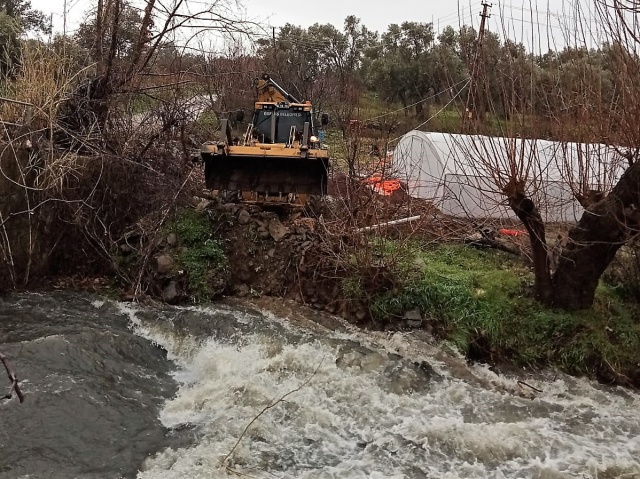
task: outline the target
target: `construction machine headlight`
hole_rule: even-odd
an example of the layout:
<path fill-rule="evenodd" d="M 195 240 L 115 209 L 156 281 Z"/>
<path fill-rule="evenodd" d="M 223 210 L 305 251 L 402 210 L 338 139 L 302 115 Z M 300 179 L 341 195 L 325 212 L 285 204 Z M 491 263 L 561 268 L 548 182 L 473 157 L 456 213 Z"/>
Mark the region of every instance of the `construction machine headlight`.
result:
<path fill-rule="evenodd" d="M 311 136 L 310 138 L 310 142 L 312 143 L 316 143 L 318 142 L 318 138 L 315 136 Z"/>

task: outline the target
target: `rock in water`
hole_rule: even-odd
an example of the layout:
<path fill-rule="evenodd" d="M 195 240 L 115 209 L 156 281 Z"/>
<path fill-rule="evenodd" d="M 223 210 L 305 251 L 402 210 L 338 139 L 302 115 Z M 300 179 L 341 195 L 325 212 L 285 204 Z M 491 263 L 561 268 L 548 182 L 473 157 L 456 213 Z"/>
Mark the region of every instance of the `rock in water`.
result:
<path fill-rule="evenodd" d="M 419 328 L 423 325 L 423 320 L 421 312 L 419 309 L 411 309 L 413 310 L 406 311 L 403 318 L 407 327 L 414 328 Z"/>
<path fill-rule="evenodd" d="M 162 293 L 164 301 L 169 304 L 174 304 L 179 300 L 180 296 L 178 290 L 176 281 L 170 281 L 168 285 L 164 288 Z"/>

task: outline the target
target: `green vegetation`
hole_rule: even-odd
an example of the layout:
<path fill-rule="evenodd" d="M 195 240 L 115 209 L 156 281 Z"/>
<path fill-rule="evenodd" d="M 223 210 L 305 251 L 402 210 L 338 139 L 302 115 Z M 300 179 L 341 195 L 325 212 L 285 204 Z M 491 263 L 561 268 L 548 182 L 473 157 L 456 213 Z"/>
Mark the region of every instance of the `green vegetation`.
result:
<path fill-rule="evenodd" d="M 180 249 L 177 259 L 179 266 L 187 271 L 189 288 L 195 300 L 200 301 L 209 301 L 223 286 L 219 275 L 226 273 L 228 267 L 227 258 L 221 242 L 213 238 L 211 224 L 206 216 L 193 210 L 187 209 L 180 209 L 176 214 L 174 221 L 168 225 L 167 233 L 175 233 L 177 238 Z"/>
<path fill-rule="evenodd" d="M 377 247 L 392 275 L 393 288 L 370 297 L 370 307 L 373 318 L 378 321 L 397 321 L 409 310 L 418 308 L 440 337 L 447 340 L 474 359 L 496 361 L 509 360 L 517 365 L 554 364 L 570 373 L 623 374 L 635 368 L 640 356 L 640 326 L 638 304 L 627 304 L 617 292 L 605 285 L 600 286 L 593 310 L 571 313 L 546 309 L 531 297 L 532 274 L 527 267 L 509 255 L 491 250 L 482 250 L 456 245 L 423 248 L 419 246 L 387 242 L 384 247 Z M 358 287 L 366 283 L 366 278 L 355 276 L 343 281 L 343 292 L 353 296 L 363 293 Z"/>
<path fill-rule="evenodd" d="M 198 125 L 202 128 L 209 132 L 209 134 L 213 135 L 217 133 L 220 127 L 220 122 L 218 116 L 212 108 L 208 107 L 203 111 L 198 119 Z"/>
<path fill-rule="evenodd" d="M 18 23 L 15 19 L 0 10 L 0 79 L 11 74 L 13 69 L 19 64 L 20 58 L 20 45 L 18 39 L 20 31 Z"/>
<path fill-rule="evenodd" d="M 133 94 L 123 95 L 122 100 L 122 106 L 127 109 L 133 114 L 143 114 L 158 108 L 160 106 L 161 100 L 153 98 L 147 95 Z"/>
<path fill-rule="evenodd" d="M 433 120 L 421 128 L 422 130 L 429 131 L 436 131 L 452 133 L 457 133 L 462 131 L 462 117 L 460 111 L 454 108 L 448 108 L 441 111 L 438 106 L 434 106 L 429 114 L 430 116 L 434 114 Z"/>
<path fill-rule="evenodd" d="M 526 46 L 516 33 L 506 40 L 499 32 L 486 31 L 482 42 L 478 42 L 478 31 L 470 25 L 448 26 L 436 29 L 432 23 L 409 21 L 389 25 L 385 32 L 374 32 L 353 15 L 346 17 L 342 29 L 330 24 L 305 27 L 288 24 L 280 29 L 275 40 L 264 38 L 257 41 L 256 59 L 266 70 L 278 75 L 278 80 L 286 89 L 312 101 L 318 107 L 331 113 L 333 125 L 357 118 L 361 120 L 377 116 L 381 135 L 393 124 L 397 136 L 422 124 L 441 108 L 446 108 L 446 114 L 423 125 L 428 130 L 459 133 L 463 127 L 460 116 L 470 107 L 474 115 L 473 130 L 478 134 L 517 136 L 578 141 L 616 142 L 611 133 L 623 131 L 626 124 L 622 122 L 616 129 L 603 122 L 603 116 L 614 118 L 628 110 L 628 105 L 617 101 L 618 92 L 623 91 L 624 85 L 635 82 L 638 70 L 638 58 L 624 52 L 635 51 L 637 32 L 622 32 L 606 20 L 602 11 L 603 30 L 610 33 L 609 41 L 600 45 L 574 45 L 552 51 Z M 587 25 L 591 20 L 579 16 L 576 24 Z M 624 134 L 616 141 L 623 143 Z"/>

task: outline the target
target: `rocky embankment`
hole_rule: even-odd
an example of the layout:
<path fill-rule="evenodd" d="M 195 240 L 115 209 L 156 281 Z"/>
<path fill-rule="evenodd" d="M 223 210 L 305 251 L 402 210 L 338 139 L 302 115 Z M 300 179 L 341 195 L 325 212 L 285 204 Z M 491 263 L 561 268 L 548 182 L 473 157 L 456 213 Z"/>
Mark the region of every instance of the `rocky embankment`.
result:
<path fill-rule="evenodd" d="M 163 230 L 159 238 L 153 241 L 153 248 L 149 255 L 147 292 L 171 304 L 198 301 L 210 301 L 224 296 L 245 297 L 269 296 L 294 300 L 300 303 L 338 315 L 353 322 L 367 323 L 370 319 L 365 302 L 357 299 L 343 297 L 337 273 L 332 279 L 326 275 L 328 255 L 333 246 L 328 239 L 323 217 L 310 214 L 301 207 L 283 206 L 262 206 L 201 200 L 194 208 L 182 208 Z M 139 252 L 125 244 L 120 247 L 121 263 L 139 266 L 139 258 L 134 259 Z M 220 249 L 220 257 L 210 258 L 203 250 L 214 245 Z M 419 314 L 409 312 L 407 320 L 410 325 L 421 324 Z"/>

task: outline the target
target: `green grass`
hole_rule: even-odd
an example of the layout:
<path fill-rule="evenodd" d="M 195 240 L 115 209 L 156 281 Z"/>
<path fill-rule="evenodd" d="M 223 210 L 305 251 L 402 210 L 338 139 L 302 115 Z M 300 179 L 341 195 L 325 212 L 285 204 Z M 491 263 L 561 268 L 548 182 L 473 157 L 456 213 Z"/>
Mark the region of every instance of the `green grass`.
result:
<path fill-rule="evenodd" d="M 208 130 L 213 134 L 220 129 L 220 122 L 217 116 L 214 111 L 210 108 L 206 108 L 202 113 L 198 119 L 198 124 L 202 127 Z"/>
<path fill-rule="evenodd" d="M 365 92 L 360 98 L 358 105 L 359 112 L 363 119 L 385 114 L 401 109 L 402 105 L 397 102 L 387 102 L 379 98 L 378 95 L 372 92 Z"/>
<path fill-rule="evenodd" d="M 427 131 L 434 131 L 446 133 L 460 133 L 462 130 L 462 118 L 461 113 L 455 106 L 446 108 L 441 111 L 442 106 L 434 105 L 429 113 L 429 116 L 434 115 L 433 119 L 424 125 L 420 130 Z"/>
<path fill-rule="evenodd" d="M 121 96 L 121 106 L 133 114 L 141 114 L 146 113 L 160 106 L 160 101 L 149 96 L 140 94 L 130 94 Z"/>
<path fill-rule="evenodd" d="M 388 242 L 381 256 L 395 259 L 386 263 L 392 265 L 395 288 L 371 296 L 370 303 L 372 318 L 381 323 L 399 321 L 406 311 L 417 308 L 430 320 L 435 332 L 464 352 L 483 360 L 508 361 L 517 365 L 554 364 L 571 373 L 595 373 L 601 368 L 624 372 L 634 368 L 640 359 L 640 323 L 637 305 L 626 304 L 610 287 L 601 285 L 598 290 L 596 302 L 592 310 L 573 313 L 545 309 L 531 297 L 533 276 L 527 267 L 512 256 L 492 250 L 480 250 L 459 245 L 452 245 L 429 248 Z M 366 280 L 355 276 L 343 283 L 343 292 L 357 294 L 355 285 L 364 284 Z"/>
<path fill-rule="evenodd" d="M 194 299 L 200 302 L 211 300 L 212 296 L 220 292 L 221 283 L 219 276 L 228 270 L 228 261 L 221 241 L 213 238 L 211 224 L 206 216 L 193 210 L 187 209 L 180 209 L 176 214 L 174 221 L 168 225 L 167 233 L 172 232 L 176 234 L 180 248 L 177 258 L 178 264 L 188 272 L 188 279 L 189 289 Z"/>

